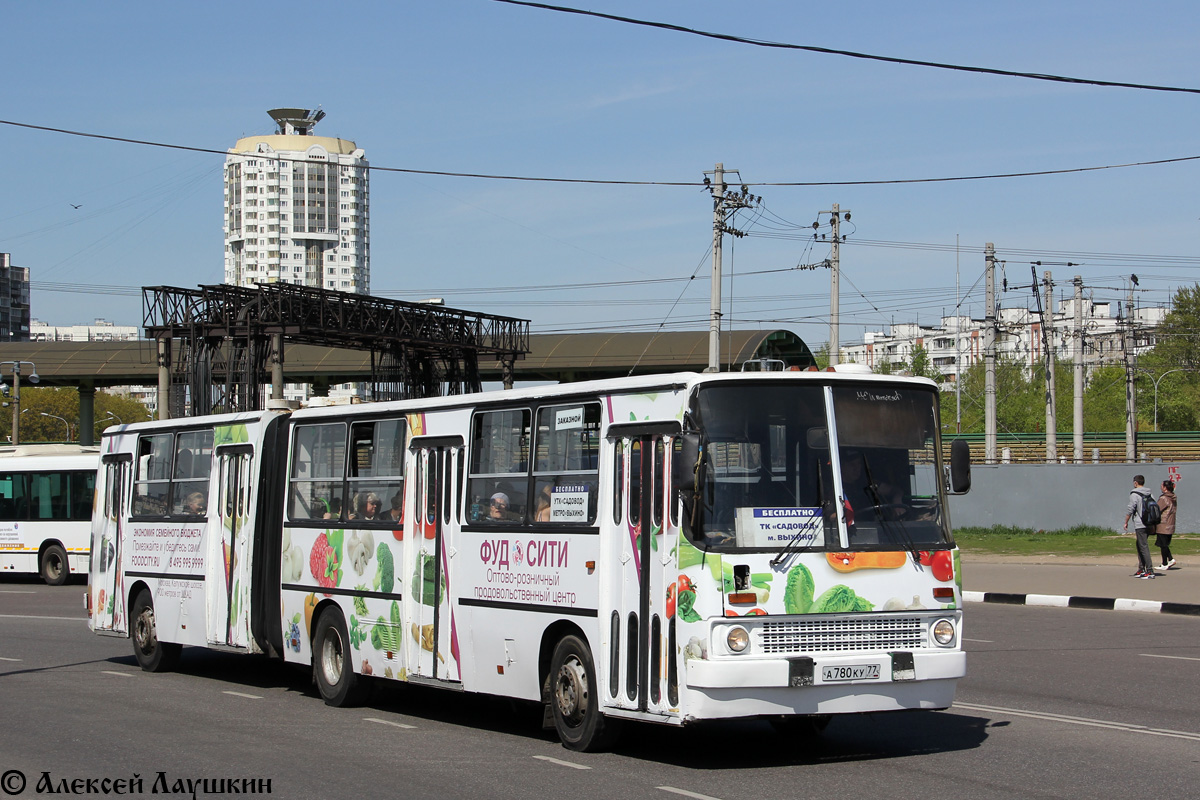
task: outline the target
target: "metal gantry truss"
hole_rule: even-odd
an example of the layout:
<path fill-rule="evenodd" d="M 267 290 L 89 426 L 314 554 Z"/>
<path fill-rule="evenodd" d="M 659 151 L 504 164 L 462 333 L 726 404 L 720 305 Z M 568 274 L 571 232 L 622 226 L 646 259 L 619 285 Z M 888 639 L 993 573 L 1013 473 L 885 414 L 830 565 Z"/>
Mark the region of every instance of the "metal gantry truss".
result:
<path fill-rule="evenodd" d="M 490 357 L 506 365 L 510 374 L 512 363 L 529 352 L 529 320 L 476 313 L 432 304 L 419 304 L 275 282 L 251 287 L 218 284 L 189 289 L 163 286 L 143 288 L 143 322 L 146 338 L 158 342 L 160 365 L 170 368 L 170 417 L 265 408 L 273 366 L 282 363 L 286 344 L 305 344 L 370 352 L 369 400 L 390 400 L 480 391 L 479 361 Z"/>

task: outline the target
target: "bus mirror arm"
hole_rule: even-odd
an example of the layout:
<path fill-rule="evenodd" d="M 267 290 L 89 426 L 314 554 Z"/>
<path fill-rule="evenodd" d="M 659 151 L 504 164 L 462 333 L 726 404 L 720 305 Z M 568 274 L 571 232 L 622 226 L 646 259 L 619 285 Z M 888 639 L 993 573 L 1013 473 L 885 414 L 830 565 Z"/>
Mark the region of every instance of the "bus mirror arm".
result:
<path fill-rule="evenodd" d="M 969 492 L 971 487 L 971 462 L 968 442 L 962 439 L 956 439 L 951 444 L 949 490 L 951 494 L 965 494 Z"/>

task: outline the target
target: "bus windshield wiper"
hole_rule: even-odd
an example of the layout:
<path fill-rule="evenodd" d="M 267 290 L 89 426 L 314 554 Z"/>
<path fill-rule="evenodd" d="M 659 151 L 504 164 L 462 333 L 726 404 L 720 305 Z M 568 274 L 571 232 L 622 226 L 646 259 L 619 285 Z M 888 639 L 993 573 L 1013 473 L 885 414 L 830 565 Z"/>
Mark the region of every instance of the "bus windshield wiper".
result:
<path fill-rule="evenodd" d="M 769 563 L 771 567 L 777 566 L 785 560 L 792 552 L 798 548 L 798 543 L 801 539 L 802 535 L 798 533 L 794 537 L 789 540 Z M 821 510 L 821 523 L 822 533 L 824 533 L 824 516 L 825 512 L 824 503 L 824 482 L 819 458 L 816 462 L 817 467 L 818 483 L 818 505 Z"/>

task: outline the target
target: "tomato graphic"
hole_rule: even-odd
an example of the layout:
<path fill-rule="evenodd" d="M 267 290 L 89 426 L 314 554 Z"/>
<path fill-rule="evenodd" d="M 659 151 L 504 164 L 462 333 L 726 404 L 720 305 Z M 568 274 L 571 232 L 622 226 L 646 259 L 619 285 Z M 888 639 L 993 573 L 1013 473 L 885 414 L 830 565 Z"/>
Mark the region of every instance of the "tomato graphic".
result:
<path fill-rule="evenodd" d="M 675 583 L 671 583 L 667 590 L 666 597 L 666 618 L 670 619 L 675 616 L 676 606 L 676 592 L 677 588 Z"/>
<path fill-rule="evenodd" d="M 680 575 L 678 579 L 678 592 L 689 591 L 695 591 L 694 585 L 686 575 Z"/>
<path fill-rule="evenodd" d="M 936 580 L 945 582 L 952 580 L 954 576 L 953 559 L 952 553 L 947 550 L 936 551 L 932 558 L 932 572 Z"/>
<path fill-rule="evenodd" d="M 927 566 L 931 566 L 933 562 L 933 558 L 930 551 L 919 551 L 919 561 L 921 565 Z"/>

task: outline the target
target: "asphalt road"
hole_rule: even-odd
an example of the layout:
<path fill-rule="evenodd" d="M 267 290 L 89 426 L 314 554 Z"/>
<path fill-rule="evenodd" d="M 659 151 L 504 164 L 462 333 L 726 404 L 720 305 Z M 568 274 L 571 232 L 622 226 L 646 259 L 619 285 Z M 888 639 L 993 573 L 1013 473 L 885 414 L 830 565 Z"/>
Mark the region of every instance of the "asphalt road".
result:
<path fill-rule="evenodd" d="M 32 797 L 45 772 L 59 789 L 62 781 L 141 778 L 143 793 L 179 788 L 189 779 L 269 779 L 272 795 L 288 798 L 381 797 L 555 798 L 784 797 L 827 796 L 857 800 L 942 795 L 964 798 L 1155 796 L 1187 797 L 1200 774 L 1200 619 L 1181 616 L 979 604 L 967 606 L 968 677 L 960 683 L 957 704 L 948 712 L 878 714 L 835 719 L 820 741 L 787 740 L 757 721 L 700 725 L 681 730 L 652 726 L 633 726 L 614 753 L 571 754 L 523 710 L 501 700 L 391 684 L 377 691 L 370 705 L 356 710 L 325 707 L 303 672 L 269 660 L 188 649 L 177 673 L 151 675 L 137 669 L 128 641 L 96 637 L 85 626 L 80 583 L 57 588 L 5 578 L 0 583 L 0 798 L 17 785 L 13 769 L 25 775 L 24 797 Z"/>

